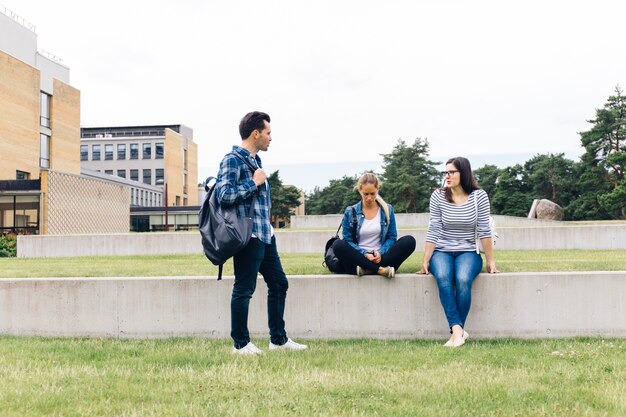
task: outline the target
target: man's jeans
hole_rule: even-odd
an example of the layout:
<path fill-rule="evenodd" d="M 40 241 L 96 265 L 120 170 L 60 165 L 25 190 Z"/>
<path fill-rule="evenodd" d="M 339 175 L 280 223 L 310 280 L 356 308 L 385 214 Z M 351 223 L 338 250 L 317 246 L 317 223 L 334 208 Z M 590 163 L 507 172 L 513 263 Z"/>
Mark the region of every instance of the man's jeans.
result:
<path fill-rule="evenodd" d="M 286 343 L 287 337 L 283 318 L 284 314 L 286 294 L 288 287 L 288 281 L 283 269 L 277 250 L 275 238 L 273 236 L 270 245 L 265 244 L 256 238 L 251 238 L 247 246 L 233 257 L 235 280 L 231 300 L 231 335 L 233 339 L 235 348 L 243 348 L 250 340 L 247 323 L 250 300 L 255 290 L 257 281 L 257 272 L 261 273 L 268 287 L 268 293 L 267 304 L 270 339 L 273 344 L 280 345 Z"/>
<path fill-rule="evenodd" d="M 436 279 L 439 290 L 439 296 L 450 328 L 455 325 L 459 325 L 464 328 L 466 319 L 470 309 L 471 303 L 471 289 L 473 281 L 480 272 L 482 268 L 482 258 L 475 251 L 463 252 L 447 252 L 435 250 L 430 261 L 430 270 Z"/>

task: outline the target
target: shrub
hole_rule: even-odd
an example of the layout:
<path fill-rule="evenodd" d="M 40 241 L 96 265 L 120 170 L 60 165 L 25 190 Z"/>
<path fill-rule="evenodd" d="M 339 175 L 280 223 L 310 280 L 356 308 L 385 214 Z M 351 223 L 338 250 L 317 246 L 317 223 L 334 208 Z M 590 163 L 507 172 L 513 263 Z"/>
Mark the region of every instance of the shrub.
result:
<path fill-rule="evenodd" d="M 17 237 L 14 235 L 0 235 L 0 257 L 16 257 Z"/>

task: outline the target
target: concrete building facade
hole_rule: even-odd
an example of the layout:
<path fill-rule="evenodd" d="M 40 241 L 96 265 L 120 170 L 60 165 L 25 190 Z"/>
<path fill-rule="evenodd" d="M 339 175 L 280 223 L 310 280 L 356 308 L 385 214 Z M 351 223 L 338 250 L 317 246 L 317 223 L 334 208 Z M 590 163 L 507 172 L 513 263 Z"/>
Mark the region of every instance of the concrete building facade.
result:
<path fill-rule="evenodd" d="M 138 126 L 107 128 L 87 128 L 80 130 L 80 91 L 69 84 L 70 71 L 58 57 L 37 48 L 36 26 L 0 5 L 0 233 L 44 234 L 121 233 L 130 231 L 130 207 L 188 206 L 197 206 L 197 146 L 193 141 L 193 130 L 183 125 Z"/>
<path fill-rule="evenodd" d="M 149 126 L 102 127 L 85 127 L 81 129 L 80 157 L 82 166 L 87 169 L 139 182 L 147 185 L 167 188 L 167 206 L 193 206 L 198 204 L 197 185 L 197 145 L 193 140 L 193 129 L 183 125 L 151 125 Z M 139 196 L 132 194 L 130 203 L 135 206 L 155 206 L 158 204 L 140 204 Z"/>

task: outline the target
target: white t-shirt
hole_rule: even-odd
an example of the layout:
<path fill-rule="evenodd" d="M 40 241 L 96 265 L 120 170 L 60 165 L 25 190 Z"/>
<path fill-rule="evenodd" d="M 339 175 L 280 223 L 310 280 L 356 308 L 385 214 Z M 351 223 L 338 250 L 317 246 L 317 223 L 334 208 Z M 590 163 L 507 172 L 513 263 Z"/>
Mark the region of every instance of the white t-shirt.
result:
<path fill-rule="evenodd" d="M 375 216 L 371 220 L 365 219 L 362 224 L 360 231 L 359 242 L 359 247 L 368 251 L 375 249 L 378 250 L 381 244 L 380 237 L 381 232 L 380 215 L 380 207 L 377 211 Z"/>

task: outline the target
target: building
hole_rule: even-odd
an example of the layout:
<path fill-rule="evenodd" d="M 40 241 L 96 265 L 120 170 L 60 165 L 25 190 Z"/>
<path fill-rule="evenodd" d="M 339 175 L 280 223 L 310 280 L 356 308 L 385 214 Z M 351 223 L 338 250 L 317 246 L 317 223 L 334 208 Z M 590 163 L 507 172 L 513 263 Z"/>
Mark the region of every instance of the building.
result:
<path fill-rule="evenodd" d="M 80 151 L 80 91 L 69 84 L 69 70 L 58 57 L 37 48 L 37 36 L 34 25 L 4 7 L 0 8 L 0 233 L 41 234 L 97 233 L 128 232 L 130 213 L 130 193 L 126 185 L 81 176 Z"/>
<path fill-rule="evenodd" d="M 197 145 L 193 140 L 193 129 L 183 125 L 152 125 L 148 126 L 100 127 L 85 127 L 81 129 L 80 160 L 83 168 L 161 188 L 167 191 L 166 202 L 147 200 L 139 190 L 131 189 L 131 205 L 136 206 L 161 206 L 165 204 L 169 206 L 194 206 L 198 204 L 197 185 Z"/>

